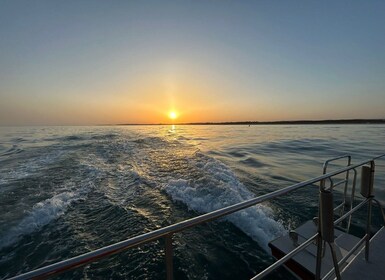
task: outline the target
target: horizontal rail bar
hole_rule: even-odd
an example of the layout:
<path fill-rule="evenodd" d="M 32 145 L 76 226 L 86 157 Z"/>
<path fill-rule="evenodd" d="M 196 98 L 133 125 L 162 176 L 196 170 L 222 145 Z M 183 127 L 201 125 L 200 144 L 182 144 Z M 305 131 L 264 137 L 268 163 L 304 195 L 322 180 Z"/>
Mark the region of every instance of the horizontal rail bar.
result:
<path fill-rule="evenodd" d="M 341 259 L 338 263 L 339 268 L 341 268 L 341 265 L 345 262 L 346 262 L 349 257 L 366 241 L 367 235 L 366 233 L 363 238 L 359 240 L 355 246 Z M 327 279 L 334 273 L 335 269 L 333 267 L 323 278 L 323 279 Z"/>
<path fill-rule="evenodd" d="M 317 233 L 311 237 L 305 242 L 300 245 L 293 250 L 282 258 L 280 259 L 252 278 L 250 279 L 252 280 L 256 280 L 261 279 L 283 264 L 295 255 L 304 249 L 311 244 L 314 239 L 318 237 L 318 233 Z"/>
<path fill-rule="evenodd" d="M 363 206 L 369 201 L 372 199 L 370 198 L 368 198 L 366 199 L 357 205 L 349 211 L 347 212 L 342 216 L 336 220 L 334 221 L 334 225 L 336 225 L 342 221 L 353 213 L 358 210 Z"/>
<path fill-rule="evenodd" d="M 347 182 L 347 180 L 345 179 L 343 180 L 342 180 L 334 184 L 333 187 L 334 188 L 342 184 Z"/>
<path fill-rule="evenodd" d="M 351 158 L 351 155 L 347 154 L 339 156 L 326 160 L 324 163 L 324 165 L 330 163 L 330 162 L 338 160 L 344 158 L 349 158 L 347 159 Z"/>
<path fill-rule="evenodd" d="M 48 277 L 86 264 L 111 255 L 116 254 L 126 249 L 156 240 L 169 234 L 176 233 L 203 223 L 205 223 L 247 208 L 268 200 L 275 198 L 306 186 L 316 183 L 320 181 L 358 167 L 385 156 L 384 154 L 361 162 L 356 164 L 345 167 L 323 175 L 280 189 L 270 193 L 254 198 L 223 208 L 186 220 L 178 223 L 131 238 L 121 241 L 81 255 L 65 260 L 10 278 L 14 280 L 24 279 L 28 279 L 36 277 Z"/>
<path fill-rule="evenodd" d="M 330 162 L 336 161 L 340 159 L 347 158 L 348 160 L 348 164 L 349 164 L 351 160 L 351 156 L 349 155 L 342 155 L 340 156 L 326 160 L 323 165 L 323 174 L 327 173 L 326 172 L 327 167 Z"/>
<path fill-rule="evenodd" d="M 345 204 L 343 201 L 342 203 L 335 207 L 334 210 L 335 211 L 339 209 L 345 205 Z"/>

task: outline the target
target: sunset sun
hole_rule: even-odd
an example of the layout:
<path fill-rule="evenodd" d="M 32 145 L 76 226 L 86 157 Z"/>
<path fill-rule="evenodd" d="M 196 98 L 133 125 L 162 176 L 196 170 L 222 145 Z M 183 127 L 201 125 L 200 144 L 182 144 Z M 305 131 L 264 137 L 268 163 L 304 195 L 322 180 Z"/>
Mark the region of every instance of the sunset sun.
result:
<path fill-rule="evenodd" d="M 168 116 L 170 119 L 175 120 L 178 116 L 176 112 L 174 111 L 170 111 L 168 115 Z"/>

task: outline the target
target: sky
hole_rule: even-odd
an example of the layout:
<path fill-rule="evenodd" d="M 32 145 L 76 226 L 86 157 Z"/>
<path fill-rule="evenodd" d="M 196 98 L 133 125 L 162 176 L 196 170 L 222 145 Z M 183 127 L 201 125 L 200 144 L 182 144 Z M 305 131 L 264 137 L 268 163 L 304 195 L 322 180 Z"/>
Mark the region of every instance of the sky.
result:
<path fill-rule="evenodd" d="M 175 1 L 58 1 L 0 0 L 0 125 L 79 125 L 137 123 L 162 123 L 341 119 L 360 118 L 385 118 L 385 1 L 219 1 L 215 0 Z M 171 110 L 177 114 L 177 119 L 172 121 L 168 117 Z"/>

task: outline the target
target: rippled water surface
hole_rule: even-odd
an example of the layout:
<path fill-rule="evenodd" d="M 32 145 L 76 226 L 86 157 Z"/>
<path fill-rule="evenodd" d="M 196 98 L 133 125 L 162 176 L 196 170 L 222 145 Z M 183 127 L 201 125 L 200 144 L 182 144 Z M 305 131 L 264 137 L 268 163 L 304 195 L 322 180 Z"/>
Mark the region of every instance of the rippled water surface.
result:
<path fill-rule="evenodd" d="M 223 126 L 131 126 L 87 127 L 0 127 L 0 279 L 5 278 L 65 259 L 155 229 L 254 197 L 318 175 L 326 159 L 348 153 L 357 162 L 385 152 L 385 125 L 317 125 Z M 174 267 L 176 279 L 248 279 L 273 261 L 267 246 L 269 241 L 317 215 L 317 187 L 310 186 L 292 194 L 175 235 Z M 164 242 L 160 240 L 124 252 L 59 276 L 63 279 L 81 278 L 146 279 L 165 279 Z M 385 161 L 377 161 L 376 196 L 385 203 Z M 285 270 L 280 270 L 270 277 L 285 279 L 289 277 Z M 363 227 L 359 217 L 354 225 L 357 231 Z"/>

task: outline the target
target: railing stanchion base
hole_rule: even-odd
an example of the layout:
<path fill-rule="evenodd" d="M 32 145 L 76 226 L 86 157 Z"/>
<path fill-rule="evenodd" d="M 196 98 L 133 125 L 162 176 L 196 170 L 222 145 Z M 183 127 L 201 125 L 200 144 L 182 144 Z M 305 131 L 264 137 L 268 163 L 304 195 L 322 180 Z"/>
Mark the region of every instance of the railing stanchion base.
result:
<path fill-rule="evenodd" d="M 173 280 L 173 253 L 172 234 L 169 234 L 165 236 L 165 254 L 166 268 L 167 280 Z"/>

